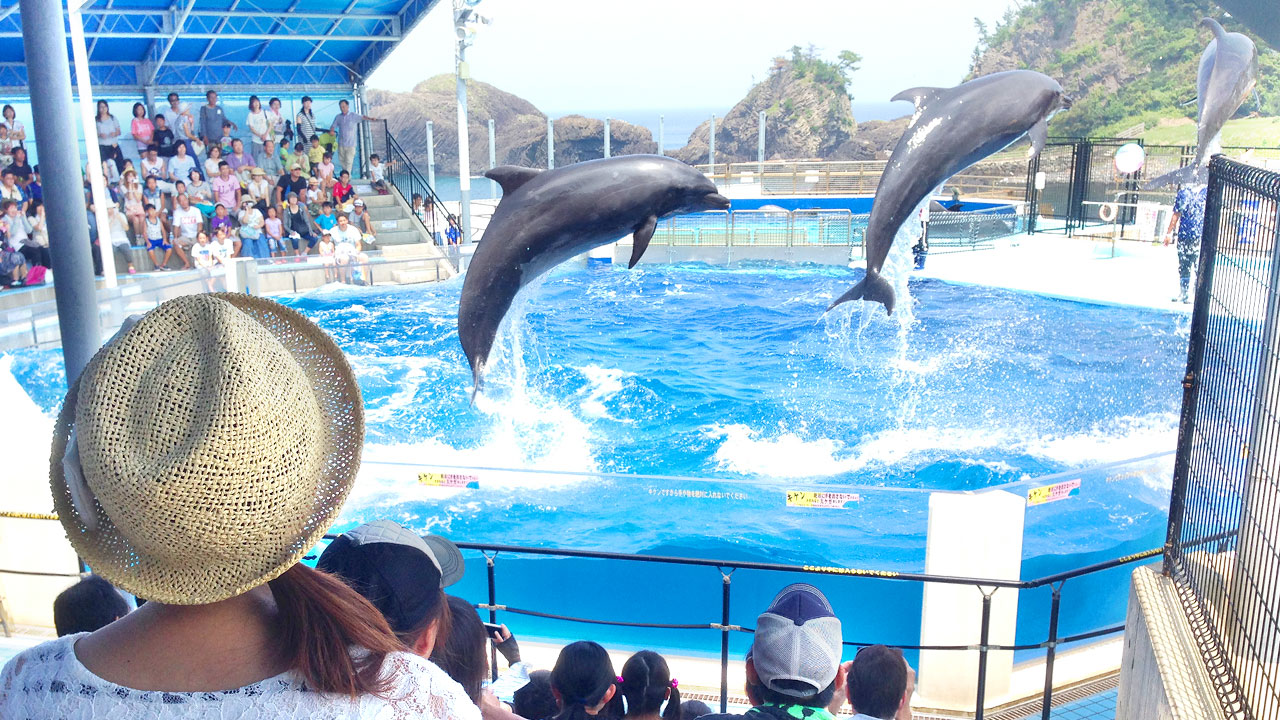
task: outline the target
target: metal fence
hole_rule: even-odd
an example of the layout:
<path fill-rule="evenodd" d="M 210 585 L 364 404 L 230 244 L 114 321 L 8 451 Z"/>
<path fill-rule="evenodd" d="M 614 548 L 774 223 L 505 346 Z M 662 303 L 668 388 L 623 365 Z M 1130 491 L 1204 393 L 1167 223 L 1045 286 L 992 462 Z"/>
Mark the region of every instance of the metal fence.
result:
<path fill-rule="evenodd" d="M 1280 718 L 1280 492 L 1280 257 L 1276 257 L 1280 174 L 1218 157 L 1211 162 L 1202 251 L 1200 260 L 1165 553 L 1165 570 L 1174 578 L 1204 660 L 1228 718 Z"/>

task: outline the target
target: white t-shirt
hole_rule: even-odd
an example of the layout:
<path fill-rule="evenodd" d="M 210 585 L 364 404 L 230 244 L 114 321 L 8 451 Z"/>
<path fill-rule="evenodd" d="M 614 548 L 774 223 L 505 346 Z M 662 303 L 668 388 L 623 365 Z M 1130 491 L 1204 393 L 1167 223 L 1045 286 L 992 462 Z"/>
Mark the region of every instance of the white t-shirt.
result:
<path fill-rule="evenodd" d="M 41 644 L 14 657 L 0 673 L 0 716 L 8 718 L 64 718 L 70 720 L 100 720 L 104 718 L 221 720 L 227 718 L 376 719 L 480 720 L 480 714 L 461 686 L 430 661 L 406 652 L 390 653 L 384 662 L 382 673 L 392 681 L 385 699 L 369 695 L 356 698 L 313 691 L 290 671 L 241 688 L 215 692 L 145 692 L 119 686 L 94 675 L 75 657 L 74 644 L 84 632 Z"/>
<path fill-rule="evenodd" d="M 203 216 L 200 210 L 192 206 L 184 210 L 180 206 L 172 212 L 172 223 L 178 236 L 194 240 L 203 225 Z"/>
<path fill-rule="evenodd" d="M 384 182 L 384 176 L 385 166 L 380 163 L 375 165 L 375 164 L 370 163 L 369 168 L 371 179 L 375 182 Z"/>
<path fill-rule="evenodd" d="M 247 124 L 252 134 L 251 140 L 255 143 L 261 144 L 265 141 L 263 136 L 268 134 L 272 126 L 272 123 L 264 110 L 259 109 L 256 113 L 250 112 L 247 117 Z"/>
<path fill-rule="evenodd" d="M 154 162 L 146 158 L 141 159 L 140 163 L 141 171 L 141 178 L 144 179 L 149 176 L 154 176 L 158 179 L 163 179 L 165 172 L 165 162 L 164 158 L 157 157 Z"/>
<path fill-rule="evenodd" d="M 196 163 L 195 159 L 188 155 L 184 156 L 175 156 L 169 160 L 169 170 L 172 174 L 175 180 L 181 180 L 185 182 L 189 180 L 191 170 L 196 168 Z"/>
<path fill-rule="evenodd" d="M 191 256 L 196 266 L 202 268 L 211 268 L 215 266 L 217 262 L 216 255 L 216 249 L 214 243 L 207 243 L 203 245 L 197 243 L 190 250 Z"/>

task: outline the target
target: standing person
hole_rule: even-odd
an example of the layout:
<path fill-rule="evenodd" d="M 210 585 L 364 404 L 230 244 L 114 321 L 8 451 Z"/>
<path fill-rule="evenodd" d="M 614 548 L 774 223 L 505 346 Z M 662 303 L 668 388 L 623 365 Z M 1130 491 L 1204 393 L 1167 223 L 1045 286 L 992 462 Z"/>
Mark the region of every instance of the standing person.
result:
<path fill-rule="evenodd" d="M 15 183 L 25 190 L 28 188 L 33 177 L 33 169 L 27 162 L 27 154 L 25 149 L 21 147 L 16 147 L 13 152 L 13 159 L 12 163 L 4 167 L 2 172 L 11 172 L 15 177 Z M 27 199 L 35 199 L 33 196 Z"/>
<path fill-rule="evenodd" d="M 437 667 L 403 649 L 375 608 L 339 580 L 298 563 L 334 522 L 356 476 L 364 433 L 360 391 L 346 358 L 329 337 L 303 315 L 268 300 L 242 295 L 196 294 L 169 300 L 117 334 L 90 362 L 63 403 L 53 452 L 64 462 L 52 462 L 51 478 L 58 515 L 77 552 L 106 580 L 150 602 L 94 633 L 72 635 L 23 651 L 0 672 L 0 717 L 137 718 L 424 718 L 428 720 L 478 720 L 478 712 Z M 276 402 L 260 402 L 266 387 Z"/>
<path fill-rule="evenodd" d="M 8 243 L 8 249 L 22 258 L 23 267 L 20 275 L 24 277 L 29 269 L 34 266 L 33 258 L 39 260 L 39 253 L 31 250 L 32 242 L 33 224 L 16 203 L 10 200 L 4 200 L 0 205 L 0 229 L 5 233 Z M 11 273 L 13 269 L 6 269 L 4 273 Z"/>
<path fill-rule="evenodd" d="M 855 712 L 854 720 L 910 720 L 912 716 L 910 703 L 914 688 L 914 672 L 908 665 L 900 650 L 880 645 L 872 645 L 859 650 L 848 672 L 848 695 Z"/>
<path fill-rule="evenodd" d="M 259 96 L 251 95 L 248 102 L 248 114 L 246 123 L 251 135 L 251 152 L 255 165 L 260 167 L 264 159 L 265 145 L 271 140 L 272 122 L 263 108 Z"/>
<path fill-rule="evenodd" d="M 168 242 L 171 232 L 167 219 L 161 216 L 155 205 L 149 203 L 145 206 L 144 231 L 148 255 L 157 271 L 166 271 L 168 263 L 172 255 L 172 245 Z M 158 260 L 156 253 L 162 249 L 164 253 L 162 259 Z"/>
<path fill-rule="evenodd" d="M 615 720 L 623 716 L 621 697 L 617 692 L 617 678 L 607 651 L 597 643 L 589 641 L 577 641 L 562 648 L 551 674 L 551 684 L 560 706 L 560 711 L 553 720 L 589 720 L 596 717 L 606 720 Z"/>
<path fill-rule="evenodd" d="M 183 264 L 183 270 L 191 269 L 191 261 L 186 253 L 195 245 L 197 237 L 204 225 L 204 217 L 202 212 L 191 204 L 189 195 L 184 193 L 177 196 L 177 206 L 174 210 L 172 222 L 173 247 Z"/>
<path fill-rule="evenodd" d="M 129 240 L 129 225 L 124 216 L 117 209 L 115 205 L 111 203 L 108 207 L 108 229 L 105 235 L 110 242 L 115 259 L 115 267 L 118 273 L 121 268 L 127 268 L 128 274 L 132 275 L 137 272 L 133 262 L 132 247 Z M 100 232 L 100 247 L 104 233 Z M 140 231 L 138 237 L 142 236 Z"/>
<path fill-rule="evenodd" d="M 146 106 L 140 102 L 136 102 L 132 108 L 133 117 L 131 123 L 131 135 L 135 141 L 139 158 L 144 155 L 148 147 L 154 140 L 154 124 L 147 114 Z"/>
<path fill-rule="evenodd" d="M 0 283 L 12 287 L 22 287 L 28 272 L 27 258 L 21 251 L 26 235 L 27 220 L 25 216 L 16 212 L 14 203 L 10 200 L 4 200 L 0 205 L 0 230 L 4 235 L 0 242 Z"/>
<path fill-rule="evenodd" d="M 163 158 L 173 157 L 176 153 L 176 146 L 178 142 L 173 130 L 169 126 L 163 114 L 156 114 L 153 119 L 155 129 L 153 134 L 154 140 L 153 144 L 157 147 L 159 156 Z"/>
<path fill-rule="evenodd" d="M 843 648 L 840 622 L 823 593 L 810 585 L 794 584 L 784 588 L 758 618 L 751 650 L 746 661 L 746 694 L 753 707 L 744 715 L 720 714 L 704 716 L 704 720 L 794 720 L 799 717 L 814 720 L 832 720 L 846 700 L 846 682 L 851 663 L 840 664 Z"/>
<path fill-rule="evenodd" d="M 1179 189 L 1175 197 L 1173 208 L 1173 215 L 1166 233 L 1166 244 L 1169 236 L 1177 229 L 1177 241 L 1179 284 L 1179 295 L 1175 298 L 1175 302 L 1188 303 L 1191 272 L 1198 261 L 1202 239 L 1207 191 L 1207 185 L 1185 186 Z"/>
<path fill-rule="evenodd" d="M 168 105 L 162 112 L 166 120 L 167 127 L 173 132 L 177 143 L 185 144 L 189 155 L 193 158 L 195 157 L 195 149 L 192 145 L 190 138 L 189 125 L 192 119 L 188 107 L 180 101 L 179 95 L 175 92 L 170 92 L 167 97 Z"/>
<path fill-rule="evenodd" d="M 362 120 L 376 122 L 377 118 L 350 112 L 350 103 L 344 99 L 339 102 L 340 112 L 334 119 L 330 126 L 331 132 L 336 130 L 338 142 L 338 163 L 341 168 L 356 174 L 358 170 L 354 164 L 358 142 L 360 124 Z"/>
<path fill-rule="evenodd" d="M 367 262 L 367 257 L 361 250 L 361 233 L 353 226 L 349 224 L 346 215 L 337 215 L 337 223 L 330 232 L 335 247 L 334 256 L 340 282 L 351 284 L 355 282 L 360 269 L 354 266 L 361 265 Z"/>
<path fill-rule="evenodd" d="M 222 136 L 224 123 L 229 122 L 222 107 L 218 102 L 218 95 L 216 91 L 210 89 L 206 94 L 207 103 L 200 108 L 200 135 L 202 140 L 207 148 L 219 142 Z M 234 123 L 230 123 L 230 127 L 237 128 Z"/>
<path fill-rule="evenodd" d="M 117 143 L 122 132 L 119 123 L 110 112 L 108 103 L 104 100 L 98 100 L 97 105 L 96 127 L 101 156 L 103 160 L 114 160 L 118 172 L 123 170 L 124 159 Z"/>
<path fill-rule="evenodd" d="M 208 292 L 215 292 L 215 286 L 212 274 L 219 262 L 220 258 L 216 248 L 209 242 L 209 236 L 202 230 L 197 233 L 196 244 L 192 246 L 191 257 L 197 270 L 203 278 Z"/>
<path fill-rule="evenodd" d="M 277 258 L 276 262 L 282 262 L 287 255 L 287 246 L 283 236 L 283 222 L 279 215 L 281 209 L 273 204 L 267 207 L 264 223 L 264 231 L 267 241 L 269 254 L 273 258 Z"/>
<path fill-rule="evenodd" d="M 619 691 L 625 700 L 626 710 L 625 718 L 629 720 L 681 720 L 678 681 L 672 677 L 667 663 L 661 655 L 653 651 L 643 650 L 632 655 L 621 668 Z"/>
<path fill-rule="evenodd" d="M 16 119 L 16 112 L 15 107 L 9 104 L 4 104 L 3 110 L 3 124 L 7 129 L 9 133 L 9 140 L 15 142 L 17 147 L 25 147 L 24 142 L 26 137 L 24 124 Z"/>
<path fill-rule="evenodd" d="M 272 97 L 268 103 L 268 107 L 266 111 L 270 127 L 270 140 L 278 144 L 283 138 L 286 122 L 281 105 L 281 100 L 277 97 Z"/>
<path fill-rule="evenodd" d="M 32 200 L 26 212 L 32 229 L 21 251 L 28 261 L 28 267 L 41 266 L 48 268 L 52 266 L 51 260 L 47 222 L 43 202 L 38 200 Z"/>
<path fill-rule="evenodd" d="M 312 108 L 313 99 L 309 96 L 302 96 L 302 107 L 295 117 L 295 127 L 297 138 L 300 142 L 304 143 L 304 147 L 310 145 L 313 137 L 318 137 L 317 125 Z"/>

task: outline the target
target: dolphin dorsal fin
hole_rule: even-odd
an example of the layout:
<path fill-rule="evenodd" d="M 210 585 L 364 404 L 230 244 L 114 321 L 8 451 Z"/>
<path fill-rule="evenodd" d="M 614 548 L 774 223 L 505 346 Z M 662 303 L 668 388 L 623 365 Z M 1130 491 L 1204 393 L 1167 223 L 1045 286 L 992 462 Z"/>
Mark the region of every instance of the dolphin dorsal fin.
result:
<path fill-rule="evenodd" d="M 935 99 L 947 89 L 943 88 L 922 86 L 910 88 L 899 93 L 892 98 L 891 101 L 909 101 L 914 103 L 917 112 L 924 108 L 927 104 Z"/>
<path fill-rule="evenodd" d="M 1216 39 L 1220 40 L 1226 35 L 1226 31 L 1220 23 L 1215 19 L 1207 17 L 1200 21 L 1200 26 L 1209 28 L 1214 34 Z"/>
<path fill-rule="evenodd" d="M 509 195 L 543 171 L 539 169 L 510 165 L 494 167 L 484 173 L 485 177 L 495 181 L 501 186 L 504 195 Z"/>

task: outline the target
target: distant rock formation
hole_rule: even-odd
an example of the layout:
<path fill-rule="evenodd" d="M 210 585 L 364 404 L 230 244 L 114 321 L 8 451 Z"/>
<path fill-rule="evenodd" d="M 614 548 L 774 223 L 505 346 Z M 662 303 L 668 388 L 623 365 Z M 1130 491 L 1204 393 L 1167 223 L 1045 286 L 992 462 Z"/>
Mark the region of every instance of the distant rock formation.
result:
<path fill-rule="evenodd" d="M 457 116 L 454 75 L 437 75 L 420 83 L 406 94 L 371 89 L 367 94 L 371 115 L 386 119 L 391 132 L 415 164 L 425 172 L 427 161 L 425 124 L 430 119 L 433 123 L 437 171 L 443 174 L 458 174 Z M 488 165 L 488 120 L 495 120 L 496 163 L 546 168 L 546 116 L 529 102 L 486 83 L 468 80 L 468 121 L 470 165 L 473 174 L 480 174 Z M 554 120 L 556 166 L 603 157 L 603 121 L 574 115 Z M 649 129 L 618 120 L 611 120 L 611 155 L 621 155 L 657 152 L 657 146 Z"/>

